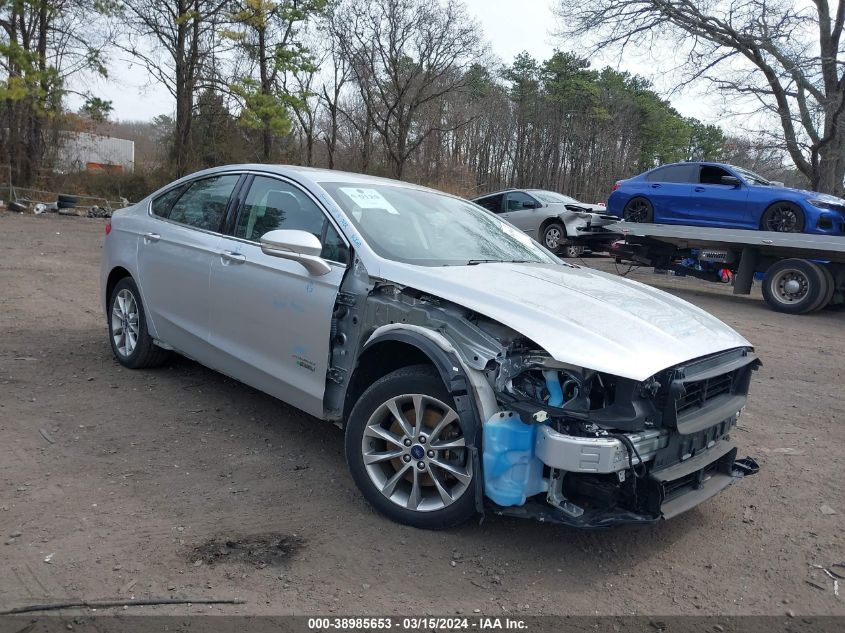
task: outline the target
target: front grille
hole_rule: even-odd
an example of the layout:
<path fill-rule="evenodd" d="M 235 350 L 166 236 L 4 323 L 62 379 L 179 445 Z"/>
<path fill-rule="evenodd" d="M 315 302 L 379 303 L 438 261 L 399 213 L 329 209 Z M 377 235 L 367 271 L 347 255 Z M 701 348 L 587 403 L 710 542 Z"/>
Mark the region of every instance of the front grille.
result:
<path fill-rule="evenodd" d="M 719 461 L 706 465 L 703 469 L 694 472 L 675 480 L 669 481 L 664 483 L 664 491 L 665 497 L 664 501 L 670 500 L 686 492 L 690 489 L 699 487 L 702 481 L 717 472 L 719 467 Z"/>
<path fill-rule="evenodd" d="M 747 350 L 741 348 L 695 360 L 669 369 L 656 376 L 660 386 L 654 402 L 662 414 L 662 426 L 675 427 L 683 434 L 690 434 L 714 425 L 733 415 L 744 405 L 748 390 L 751 372 L 760 364 L 755 356 Z"/>
<path fill-rule="evenodd" d="M 736 371 L 732 371 L 724 374 L 703 380 L 685 383 L 685 391 L 676 401 L 676 411 L 679 415 L 703 406 L 708 402 L 719 396 L 731 393 Z"/>

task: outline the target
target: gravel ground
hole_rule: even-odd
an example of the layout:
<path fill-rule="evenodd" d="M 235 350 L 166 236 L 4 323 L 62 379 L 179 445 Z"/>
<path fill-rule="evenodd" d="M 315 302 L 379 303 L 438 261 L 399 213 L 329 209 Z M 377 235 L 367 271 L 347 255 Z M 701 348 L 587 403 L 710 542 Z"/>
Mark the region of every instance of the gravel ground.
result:
<path fill-rule="evenodd" d="M 244 598 L 245 605 L 144 607 L 156 613 L 341 614 L 524 614 L 845 614 L 845 590 L 835 597 L 831 578 L 817 567 L 845 561 L 842 533 L 845 500 L 842 485 L 845 450 L 843 368 L 845 311 L 828 311 L 797 317 L 770 312 L 759 296 L 732 297 L 729 288 L 637 270 L 631 277 L 662 287 L 698 305 L 732 325 L 755 344 L 764 366 L 755 376 L 749 405 L 735 438 L 761 465 L 761 472 L 670 523 L 593 532 L 496 517 L 446 532 L 424 532 L 393 524 L 373 512 L 354 488 L 343 459 L 342 431 L 185 359 L 158 370 L 134 372 L 122 369 L 112 357 L 99 304 L 98 269 L 104 220 L 24 216 L 0 212 L 0 591 L 0 608 L 46 601 L 164 596 Z M 590 257 L 585 264 L 613 270 L 610 260 Z"/>

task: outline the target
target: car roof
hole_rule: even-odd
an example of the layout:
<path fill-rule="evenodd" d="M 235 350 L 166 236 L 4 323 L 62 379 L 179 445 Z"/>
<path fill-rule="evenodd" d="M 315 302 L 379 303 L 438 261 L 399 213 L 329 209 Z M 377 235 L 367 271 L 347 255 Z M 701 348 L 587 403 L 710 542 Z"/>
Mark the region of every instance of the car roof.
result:
<path fill-rule="evenodd" d="M 188 180 L 197 177 L 232 171 L 258 171 L 276 174 L 292 178 L 300 181 L 305 180 L 317 185 L 321 183 L 334 182 L 355 183 L 366 184 L 364 183 L 398 186 L 430 191 L 434 190 L 413 183 L 371 175 L 344 171 L 295 165 L 252 163 L 232 164 L 214 167 L 203 170 L 187 175 L 182 179 Z"/>
<path fill-rule="evenodd" d="M 658 169 L 671 166 L 715 166 L 733 169 L 738 169 L 736 166 L 726 163 L 714 161 L 681 161 L 677 162 L 660 165 L 649 170 L 649 172 Z"/>
<path fill-rule="evenodd" d="M 521 188 L 508 188 L 501 190 L 495 191 L 483 194 L 472 199 L 472 200 L 476 200 L 494 195 L 498 195 L 511 192 L 525 192 L 529 189 Z"/>

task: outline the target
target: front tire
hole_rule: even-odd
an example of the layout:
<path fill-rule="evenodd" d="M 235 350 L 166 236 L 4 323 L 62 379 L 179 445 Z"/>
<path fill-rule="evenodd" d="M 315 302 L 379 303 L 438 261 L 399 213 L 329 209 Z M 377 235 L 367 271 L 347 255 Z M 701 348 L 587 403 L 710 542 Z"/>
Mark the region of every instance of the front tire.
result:
<path fill-rule="evenodd" d="M 560 257 L 565 258 L 578 258 L 582 256 L 584 252 L 584 247 L 576 245 L 570 244 L 562 248 L 562 252 L 560 253 Z"/>
<path fill-rule="evenodd" d="M 116 359 L 124 366 L 133 369 L 138 369 L 159 366 L 171 356 L 169 352 L 155 345 L 152 338 L 148 333 L 144 309 L 137 286 L 131 277 L 124 277 L 114 286 L 109 300 L 108 311 L 109 339 Z"/>
<path fill-rule="evenodd" d="M 561 250 L 561 245 L 566 239 L 566 231 L 564 226 L 560 223 L 556 222 L 552 222 L 543 230 L 543 243 L 546 248 L 555 254 L 559 254 Z"/>
<path fill-rule="evenodd" d="M 415 365 L 398 369 L 373 383 L 354 405 L 346 426 L 345 441 L 346 457 L 353 479 L 366 499 L 385 516 L 400 523 L 426 529 L 443 529 L 463 523 L 475 514 L 473 457 L 468 445 L 474 436 L 474 429 L 468 427 L 456 412 L 454 403 L 436 370 L 429 365 Z"/>
<path fill-rule="evenodd" d="M 804 231 L 805 219 L 803 211 L 796 205 L 790 202 L 780 202 L 772 205 L 765 211 L 761 219 L 761 230 L 777 232 L 800 233 Z"/>

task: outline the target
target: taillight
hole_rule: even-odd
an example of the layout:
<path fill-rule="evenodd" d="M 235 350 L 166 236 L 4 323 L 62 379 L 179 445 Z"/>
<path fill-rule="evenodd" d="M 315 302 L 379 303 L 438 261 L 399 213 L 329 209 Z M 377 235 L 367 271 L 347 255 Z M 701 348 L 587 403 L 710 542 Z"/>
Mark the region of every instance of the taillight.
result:
<path fill-rule="evenodd" d="M 108 219 L 105 225 L 105 234 L 108 235 L 111 233 L 112 228 L 111 219 Z"/>
<path fill-rule="evenodd" d="M 621 186 L 621 182 L 616 182 L 613 187 L 612 190 L 612 192 L 617 190 Z"/>

